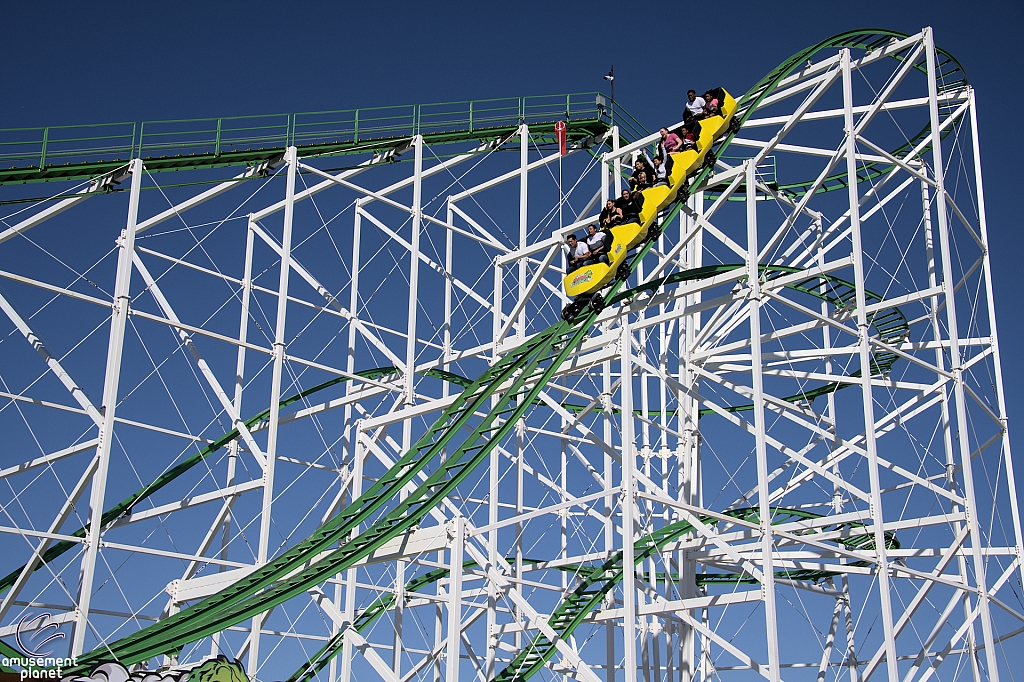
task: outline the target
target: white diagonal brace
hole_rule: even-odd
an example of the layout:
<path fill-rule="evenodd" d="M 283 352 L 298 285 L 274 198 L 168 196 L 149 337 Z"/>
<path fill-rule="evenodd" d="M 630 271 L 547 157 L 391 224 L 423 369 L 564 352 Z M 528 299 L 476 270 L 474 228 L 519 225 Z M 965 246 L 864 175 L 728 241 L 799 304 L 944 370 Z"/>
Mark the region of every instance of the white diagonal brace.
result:
<path fill-rule="evenodd" d="M 66 457 L 75 455 L 93 448 L 97 445 L 99 439 L 92 439 L 76 445 L 7 468 L 0 471 L 0 479 L 37 468 Z"/>
<path fill-rule="evenodd" d="M 293 256 L 291 261 L 293 270 L 322 296 L 330 306 L 347 318 L 360 333 L 397 366 L 404 371 L 405 363 L 389 349 L 380 337 L 347 309 L 343 307 L 333 294 L 325 287 L 307 270 L 296 261 Z M 253 221 L 252 228 L 254 233 L 258 236 L 280 256 L 282 253 L 280 245 L 259 225 Z"/>
<path fill-rule="evenodd" d="M 265 465 L 265 454 L 256 442 L 248 428 L 240 418 L 235 409 L 233 404 L 193 341 L 191 335 L 182 329 L 178 328 L 179 337 L 195 361 L 197 365 L 221 404 L 222 408 L 232 421 L 233 427 L 237 428 L 240 435 L 261 465 Z M 142 276 L 148 290 L 154 298 L 166 317 L 173 323 L 179 325 L 180 321 L 167 299 L 137 253 L 133 257 L 135 266 Z"/>
<path fill-rule="evenodd" d="M 35 570 L 40 561 L 52 542 L 53 538 L 43 537 L 33 552 L 32 556 L 22 568 L 18 577 L 5 596 L 0 608 L 0 622 L 3 619 L 26 583 Z M 69 493 L 61 509 L 52 522 L 47 532 L 51 534 L 56 533 L 74 510 L 75 505 L 89 483 L 98 463 L 98 457 L 94 456 L 80 477 L 78 483 Z"/>
<path fill-rule="evenodd" d="M 102 422 L 102 416 L 77 382 L 70 376 L 57 359 L 50 352 L 24 319 L 17 312 L 7 299 L 0 295 L 0 307 L 11 320 L 24 337 L 43 359 L 50 369 L 67 389 L 92 420 L 99 426 Z"/>
<path fill-rule="evenodd" d="M 0 244 L 18 235 L 59 214 L 77 204 L 95 195 L 100 185 L 110 182 L 116 182 L 127 175 L 128 165 L 92 181 L 88 187 L 69 197 L 62 200 L 55 204 L 9 228 L 0 234 Z"/>
<path fill-rule="evenodd" d="M 418 260 L 423 262 L 447 279 L 482 306 L 487 309 L 491 309 L 491 303 L 477 293 L 473 289 L 451 274 L 421 251 L 417 250 Z M 413 246 L 403 238 L 377 218 L 361 207 L 356 210 L 372 222 L 380 229 L 411 253 L 413 252 Z"/>
<path fill-rule="evenodd" d="M 273 163 L 252 166 L 228 181 L 217 184 L 216 186 L 173 206 L 154 216 L 136 225 L 136 234 L 139 234 L 167 220 L 178 217 L 183 213 L 221 194 L 254 177 L 260 176 L 264 171 L 274 167 Z"/>

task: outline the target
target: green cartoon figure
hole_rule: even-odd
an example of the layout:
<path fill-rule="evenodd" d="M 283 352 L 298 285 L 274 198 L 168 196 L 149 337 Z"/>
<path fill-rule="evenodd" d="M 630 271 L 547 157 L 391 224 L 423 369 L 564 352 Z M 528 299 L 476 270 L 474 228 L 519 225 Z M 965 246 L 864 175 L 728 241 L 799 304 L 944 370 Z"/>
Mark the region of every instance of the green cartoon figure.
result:
<path fill-rule="evenodd" d="M 215 659 L 209 660 L 191 670 L 181 682 L 249 682 L 245 670 L 237 660 L 232 661 L 222 654 Z"/>

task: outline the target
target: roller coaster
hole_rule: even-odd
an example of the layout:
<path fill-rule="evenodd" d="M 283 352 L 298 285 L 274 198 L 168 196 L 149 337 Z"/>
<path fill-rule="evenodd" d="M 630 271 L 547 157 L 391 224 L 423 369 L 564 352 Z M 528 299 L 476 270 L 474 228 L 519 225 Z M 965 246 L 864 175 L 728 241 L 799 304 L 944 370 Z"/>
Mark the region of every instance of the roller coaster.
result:
<path fill-rule="evenodd" d="M 659 138 L 597 93 L 273 116 L 0 131 L 2 204 L 11 211 L 0 226 L 0 308 L 5 313 L 0 418 L 14 456 L 0 463 L 8 566 L 0 568 L 0 645 L 7 669 L 34 669 L 31 634 L 49 622 L 65 632 L 70 679 L 109 680 L 109 666 L 178 678 L 218 654 L 243 662 L 250 679 L 522 680 L 690 680 L 756 673 L 768 678 L 928 680 L 932 675 L 997 679 L 1020 661 L 1014 638 L 1024 630 L 1022 543 L 993 304 L 974 95 L 958 62 L 925 30 L 914 36 L 876 29 L 847 32 L 798 52 L 735 99 L 723 89 L 720 115 L 705 118 L 694 149 L 673 155 L 667 183 L 644 190 L 639 218 L 611 228 L 610 260 L 572 271 L 560 265 L 564 236 L 586 224 Z M 120 237 L 106 229 L 104 207 L 126 195 L 128 218 Z M 562 155 L 553 129 L 564 121 L 569 149 Z M 260 410 L 243 420 L 243 399 Z"/>

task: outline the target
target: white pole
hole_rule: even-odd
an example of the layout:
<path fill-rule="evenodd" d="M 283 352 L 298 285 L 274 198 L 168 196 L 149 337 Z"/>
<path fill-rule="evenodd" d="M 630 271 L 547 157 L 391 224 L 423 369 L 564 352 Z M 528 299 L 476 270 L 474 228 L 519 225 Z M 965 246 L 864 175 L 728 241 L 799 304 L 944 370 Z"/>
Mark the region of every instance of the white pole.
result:
<path fill-rule="evenodd" d="M 984 558 L 982 554 L 983 539 L 979 527 L 973 475 L 973 468 L 968 430 L 959 336 L 949 238 L 942 152 L 935 67 L 935 47 L 931 27 L 923 30 L 928 71 L 929 105 L 931 125 L 932 164 L 936 186 L 936 207 L 946 305 L 946 315 L 950 346 L 951 367 L 954 377 L 954 392 L 964 491 L 967 504 L 967 520 L 971 536 L 971 550 L 979 596 L 980 615 L 988 670 L 991 682 L 998 682 L 999 677 L 989 604 Z"/>
<path fill-rule="evenodd" d="M 464 517 L 458 516 L 453 519 L 454 531 L 451 538 L 448 595 L 448 631 L 446 647 L 447 660 L 446 665 L 446 682 L 458 682 L 459 676 L 461 645 L 461 615 L 463 562 L 466 521 Z"/>
<path fill-rule="evenodd" d="M 363 434 L 362 420 L 357 420 L 354 429 L 354 439 L 353 478 L 351 486 L 351 496 L 354 501 L 362 494 L 363 476 L 363 465 L 365 457 L 365 447 L 362 440 Z M 358 569 L 353 567 L 347 570 L 345 577 L 345 620 L 350 623 L 355 621 L 355 611 Z M 351 682 L 353 678 L 352 673 L 352 668 L 354 653 L 354 647 L 351 639 L 346 636 L 343 642 L 340 681 L 345 682 Z M 353 530 L 351 537 L 357 536 L 359 532 L 358 524 Z"/>
<path fill-rule="evenodd" d="M 524 122 L 520 129 L 520 185 L 519 208 L 519 249 L 525 249 L 527 245 L 529 221 L 528 216 L 528 177 L 529 155 L 529 128 Z M 521 257 L 518 261 L 518 291 L 517 302 L 522 301 L 526 293 L 527 279 L 527 259 Z M 517 322 L 519 338 L 524 338 L 526 334 L 526 305 L 521 307 Z"/>
<path fill-rule="evenodd" d="M 636 606 L 634 541 L 635 533 L 635 477 L 634 470 L 636 457 L 633 428 L 632 361 L 631 341 L 632 337 L 628 316 L 623 316 L 620 321 L 622 327 L 620 344 L 621 380 L 620 384 L 622 428 L 621 436 L 622 488 L 621 498 L 622 512 L 623 590 L 624 676 L 625 682 L 633 682 L 636 678 Z"/>
<path fill-rule="evenodd" d="M 103 417 L 98 436 L 97 452 L 98 462 L 93 481 L 90 499 L 90 525 L 81 567 L 78 601 L 72 640 L 71 657 L 82 654 L 88 624 L 95 573 L 102 530 L 102 519 L 111 448 L 126 324 L 129 311 L 131 278 L 133 271 L 134 246 L 140 194 L 144 168 L 142 159 L 133 159 L 131 168 L 132 180 L 126 227 L 119 239 L 119 251 L 105 373 L 102 405 Z"/>
<path fill-rule="evenodd" d="M 355 348 L 357 333 L 355 321 L 358 316 L 358 289 L 360 269 L 361 222 L 362 216 L 357 207 L 354 213 L 349 309 L 351 316 L 349 323 L 347 345 L 346 371 L 352 374 L 355 370 Z M 343 453 L 343 461 L 352 470 L 354 478 L 350 487 L 349 499 L 353 500 L 357 498 L 361 489 L 361 477 L 356 477 L 356 472 L 361 471 L 356 464 L 359 451 L 357 440 L 359 432 L 359 421 L 353 422 L 353 408 L 351 404 L 346 404 L 344 412 L 344 423 L 350 426 L 346 429 Z M 343 584 L 336 584 L 334 596 L 336 603 L 341 604 L 344 597 L 344 612 L 350 623 L 354 616 L 354 599 L 355 569 L 349 569 Z M 334 682 L 344 679 L 349 681 L 351 674 L 351 646 L 346 642 L 342 648 L 340 670 L 337 656 L 331 659 L 327 679 Z M 350 394 L 353 385 L 349 381 L 345 385 L 346 397 Z M 332 628 L 332 636 L 337 633 L 338 627 L 336 623 Z"/>
<path fill-rule="evenodd" d="M 766 425 L 764 414 L 763 379 L 760 318 L 761 298 L 757 257 L 758 252 L 756 188 L 756 164 L 748 159 L 746 166 L 747 275 L 749 288 L 748 307 L 751 352 L 754 426 L 756 434 L 755 443 L 758 483 L 759 522 L 761 537 L 761 588 L 765 609 L 768 662 L 768 675 L 771 682 L 781 681 L 777 625 L 772 526 L 767 458 Z"/>
<path fill-rule="evenodd" d="M 263 495 L 260 522 L 260 534 L 257 558 L 257 565 L 264 565 L 268 559 L 271 528 L 276 454 L 279 437 L 281 383 L 285 357 L 287 303 L 291 258 L 292 229 L 294 212 L 295 181 L 298 161 L 296 147 L 289 147 L 285 155 L 288 166 L 282 236 L 280 270 L 273 360 L 267 447 L 263 478 Z M 255 677 L 258 671 L 260 635 L 267 613 L 253 617 L 247 670 Z"/>
<path fill-rule="evenodd" d="M 987 230 L 987 220 L 983 187 L 975 93 L 972 88 L 969 95 L 970 101 L 969 113 L 970 115 L 980 234 L 985 250 L 983 267 L 986 289 L 986 300 L 988 310 L 993 362 L 993 369 L 999 417 L 1002 423 L 1002 456 L 1006 469 L 1008 490 L 1013 522 L 1019 571 L 1024 582 L 1024 544 L 1014 470 L 1007 424 L 1004 386 L 1001 368 L 1001 359 L 998 340 L 990 254 Z"/>
<path fill-rule="evenodd" d="M 606 493 L 613 487 L 613 460 L 608 452 L 604 450 L 602 473 L 605 485 L 603 543 L 606 557 L 610 558 L 614 552 L 614 525 L 613 521 L 614 503 L 612 496 Z M 614 414 L 611 398 L 612 383 L 611 376 L 611 361 L 607 360 L 602 365 L 602 392 L 603 430 L 602 434 L 604 442 L 608 443 L 612 441 L 613 418 Z M 616 682 L 616 659 L 615 648 L 617 624 L 609 619 L 605 628 L 606 678 L 607 682 Z M 614 596 L 610 591 L 604 602 L 604 608 L 614 608 Z"/>
<path fill-rule="evenodd" d="M 414 389 L 418 302 L 418 277 L 420 258 L 420 238 L 422 215 L 421 202 L 422 190 L 423 143 L 422 136 L 417 135 L 414 141 L 414 174 L 410 248 L 410 288 L 408 309 L 405 388 L 405 401 L 408 406 L 415 403 Z"/>
<path fill-rule="evenodd" d="M 870 330 L 865 309 L 865 277 L 862 247 L 856 157 L 856 136 L 853 117 L 852 73 L 849 48 L 841 52 L 843 76 L 844 118 L 846 133 L 847 178 L 855 280 L 863 413 L 870 485 L 871 515 L 874 526 L 874 539 L 882 622 L 885 642 L 887 669 L 890 682 L 899 682 L 892 614 L 890 575 L 885 540 L 881 490 L 878 466 L 874 411 L 871 382 L 871 355 L 869 339 Z"/>
<path fill-rule="evenodd" d="M 241 415 L 241 411 L 244 385 L 245 349 L 244 344 L 247 340 L 247 334 L 249 323 L 249 310 L 252 288 L 252 276 L 254 233 L 254 219 L 251 212 L 247 220 L 245 258 L 241 288 L 241 307 L 238 338 L 240 343 L 237 353 L 233 405 L 236 415 Z M 227 467 L 226 488 L 234 485 L 240 443 L 235 438 L 229 445 L 229 454 Z M 225 513 L 222 525 L 221 553 L 220 558 L 225 561 L 228 557 L 228 546 L 230 539 L 231 513 Z M 213 634 L 211 638 L 211 655 L 216 656 L 220 651 L 220 632 Z M 222 566 L 219 571 L 223 572 L 227 568 Z M 230 498 L 227 503 L 230 510 Z"/>

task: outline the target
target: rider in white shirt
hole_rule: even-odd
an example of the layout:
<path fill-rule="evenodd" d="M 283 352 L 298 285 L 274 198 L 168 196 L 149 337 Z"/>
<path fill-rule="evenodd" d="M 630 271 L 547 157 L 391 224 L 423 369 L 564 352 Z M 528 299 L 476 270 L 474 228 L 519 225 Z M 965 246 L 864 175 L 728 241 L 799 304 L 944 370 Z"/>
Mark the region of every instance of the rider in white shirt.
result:
<path fill-rule="evenodd" d="M 686 110 L 695 118 L 699 119 L 703 117 L 705 110 L 706 102 L 704 98 L 697 96 L 695 90 L 689 90 L 687 93 L 688 102 L 686 104 Z"/>
<path fill-rule="evenodd" d="M 585 242 L 579 242 L 575 234 L 569 234 L 566 239 L 569 251 L 568 256 L 568 268 L 567 272 L 571 272 L 583 266 L 591 255 Z"/>

